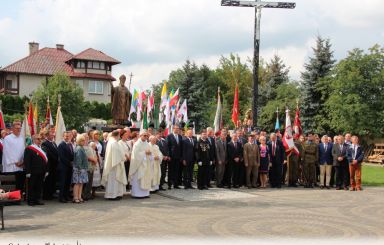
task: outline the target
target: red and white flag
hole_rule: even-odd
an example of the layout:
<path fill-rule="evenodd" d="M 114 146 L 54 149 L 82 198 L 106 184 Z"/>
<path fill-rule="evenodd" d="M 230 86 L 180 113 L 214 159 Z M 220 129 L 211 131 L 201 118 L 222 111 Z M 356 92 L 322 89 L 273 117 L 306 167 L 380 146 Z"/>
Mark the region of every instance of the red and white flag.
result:
<path fill-rule="evenodd" d="M 294 122 L 294 138 L 297 139 L 303 134 L 301 125 L 300 116 L 300 110 L 297 104 L 295 119 Z"/>
<path fill-rule="evenodd" d="M 293 152 L 297 155 L 299 155 L 299 151 L 296 147 L 294 143 L 292 132 L 291 122 L 289 113 L 289 109 L 286 110 L 286 115 L 285 130 L 282 141 L 283 141 L 283 144 L 286 150 L 286 154 L 288 155 Z"/>
<path fill-rule="evenodd" d="M 170 99 L 170 107 L 176 106 L 177 103 L 179 99 L 179 89 L 177 89 L 177 90 L 172 96 Z"/>
<path fill-rule="evenodd" d="M 184 101 L 178 110 L 177 114 L 177 118 L 179 122 L 182 121 L 186 122 L 188 121 L 187 108 L 187 101 L 185 98 Z"/>

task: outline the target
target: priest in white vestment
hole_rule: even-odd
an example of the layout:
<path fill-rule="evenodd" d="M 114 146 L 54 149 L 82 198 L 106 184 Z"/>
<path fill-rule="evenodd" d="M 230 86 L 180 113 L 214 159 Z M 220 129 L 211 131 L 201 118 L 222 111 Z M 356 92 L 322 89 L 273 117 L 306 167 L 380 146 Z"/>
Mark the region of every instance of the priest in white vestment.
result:
<path fill-rule="evenodd" d="M 149 143 L 151 151 L 151 166 L 152 172 L 151 170 L 152 180 L 152 186 L 151 190 L 154 191 L 158 191 L 159 189 L 160 180 L 161 174 L 161 167 L 160 167 L 163 157 L 163 156 L 157 144 L 157 140 L 156 136 L 151 135 L 149 139 Z"/>
<path fill-rule="evenodd" d="M 140 132 L 140 137 L 134 145 L 132 150 L 130 167 L 129 174 L 129 180 L 132 186 L 131 191 L 131 196 L 135 198 L 142 198 L 149 197 L 152 183 L 151 169 L 150 164 L 151 166 L 151 149 L 149 144 L 147 141 L 148 137 L 148 133 L 145 129 Z"/>
<path fill-rule="evenodd" d="M 104 169 L 101 183 L 105 188 L 105 193 L 104 197 L 107 199 L 122 199 L 127 183 L 127 178 L 126 178 L 124 162 L 126 160 L 123 148 L 121 146 L 118 142 L 119 132 L 117 131 L 113 131 L 110 138 L 109 138 L 105 154 Z"/>
<path fill-rule="evenodd" d="M 2 157 L 3 173 L 12 173 L 15 175 L 15 179 L 16 189 L 23 192 L 24 188 L 25 178 L 25 174 L 23 166 L 23 162 L 25 146 L 25 137 L 21 134 L 22 128 L 21 123 L 15 122 L 12 127 L 12 133 L 4 138 L 3 143 L 3 153 Z"/>

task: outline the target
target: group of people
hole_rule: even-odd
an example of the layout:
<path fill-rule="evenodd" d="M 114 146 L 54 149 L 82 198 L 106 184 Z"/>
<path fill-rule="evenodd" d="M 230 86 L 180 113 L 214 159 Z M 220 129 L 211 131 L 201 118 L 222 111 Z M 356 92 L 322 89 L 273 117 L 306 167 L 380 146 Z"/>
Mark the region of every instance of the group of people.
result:
<path fill-rule="evenodd" d="M 156 131 L 152 128 L 138 132 L 127 128 L 101 133 L 95 129 L 81 135 L 75 130 L 64 132 L 62 140 L 57 146 L 55 140 L 55 127 L 50 127 L 32 136 L 32 144 L 26 147 L 24 137 L 20 134 L 21 122 L 14 122 L 10 131 L 6 130 L 1 131 L 2 174 L 11 174 L 15 176 L 17 190 L 25 191 L 29 205 L 44 205 L 41 199 L 50 200 L 57 197 L 60 202 L 82 203 L 95 197 L 96 190 L 104 190 L 104 198 L 110 200 L 120 200 L 128 189 L 133 198 L 147 198 L 153 192 L 176 188 L 207 190 L 215 183 L 217 188 L 267 188 L 281 188 L 282 184 L 293 188 L 302 185 L 306 188 L 314 188 L 318 182 L 321 189 L 335 187 L 339 190 L 361 190 L 361 166 L 364 156 L 363 148 L 359 144 L 359 138 L 350 134 L 339 135 L 332 138 L 325 135 L 320 138 L 316 135 L 310 132 L 295 140 L 296 151 L 292 151 L 288 154 L 283 144 L 280 133 L 271 133 L 241 130 L 229 131 L 225 128 L 215 134 L 212 128 L 202 130 L 198 139 L 191 128 L 184 130 L 177 125 L 173 126 L 171 133 L 165 136 L 162 129 Z"/>

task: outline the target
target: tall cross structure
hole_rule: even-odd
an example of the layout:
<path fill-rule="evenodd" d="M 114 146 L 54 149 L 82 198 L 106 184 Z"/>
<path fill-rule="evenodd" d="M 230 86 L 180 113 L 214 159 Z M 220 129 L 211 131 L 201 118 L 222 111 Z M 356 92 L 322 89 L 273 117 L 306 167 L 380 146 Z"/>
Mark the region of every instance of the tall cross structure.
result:
<path fill-rule="evenodd" d="M 255 8 L 255 14 L 254 37 L 254 46 L 253 69 L 253 100 L 252 105 L 253 125 L 257 128 L 257 121 L 258 99 L 258 91 L 259 77 L 258 79 L 259 71 L 259 58 L 260 36 L 260 30 L 261 8 L 277 8 L 292 9 L 296 7 L 296 3 L 288 2 L 266 2 L 259 0 L 249 1 L 227 0 L 221 0 L 221 6 L 249 7 Z"/>

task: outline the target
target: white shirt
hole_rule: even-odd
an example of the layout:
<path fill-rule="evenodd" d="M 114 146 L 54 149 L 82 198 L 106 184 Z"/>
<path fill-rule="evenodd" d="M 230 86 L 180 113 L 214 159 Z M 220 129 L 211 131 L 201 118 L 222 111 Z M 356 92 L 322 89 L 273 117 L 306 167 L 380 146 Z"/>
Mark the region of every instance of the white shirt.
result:
<path fill-rule="evenodd" d="M 15 163 L 23 161 L 25 146 L 25 140 L 23 136 L 17 136 L 13 134 L 9 134 L 11 135 L 6 136 L 3 141 L 3 154 L 2 158 L 3 170 L 4 173 L 23 171 L 23 168 L 17 167 Z"/>

